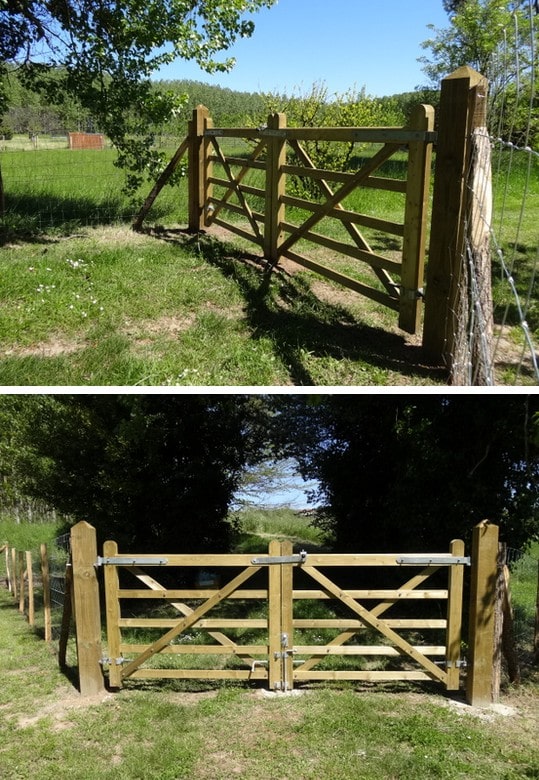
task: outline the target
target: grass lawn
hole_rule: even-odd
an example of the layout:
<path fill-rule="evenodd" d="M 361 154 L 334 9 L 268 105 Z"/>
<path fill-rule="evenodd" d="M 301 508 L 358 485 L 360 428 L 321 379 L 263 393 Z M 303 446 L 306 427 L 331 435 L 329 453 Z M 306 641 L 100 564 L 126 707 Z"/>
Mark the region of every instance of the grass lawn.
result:
<path fill-rule="evenodd" d="M 480 778 L 512 780 L 539 777 L 539 756 L 536 739 L 538 720 L 536 702 L 537 688 L 530 683 L 502 701 L 512 708 L 512 716 L 467 709 L 426 689 L 406 687 L 358 688 L 348 685 L 335 689 L 315 687 L 301 695 L 289 697 L 267 697 L 260 689 L 222 686 L 196 690 L 177 684 L 144 684 L 96 699 L 83 700 L 58 669 L 52 652 L 30 629 L 16 610 L 6 589 L 0 587 L 0 668 L 2 687 L 0 714 L 0 776 L 5 780 L 45 780 L 62 777 L 84 780 L 112 778 L 153 780 L 255 778 L 325 778 L 332 780 L 398 778 Z"/>
<path fill-rule="evenodd" d="M 128 227 L 137 210 L 121 193 L 122 175 L 113 165 L 113 150 L 72 152 L 58 148 L 46 150 L 18 150 L 1 154 L 7 211 L 0 229 L 0 386 L 104 385 L 115 386 L 235 386 L 292 385 L 339 386 L 444 385 L 447 376 L 424 363 L 420 335 L 412 337 L 398 330 L 396 313 L 285 260 L 269 276 L 257 247 L 217 227 L 200 237 L 189 236 L 180 228 L 186 224 L 186 185 L 165 188 L 148 214 L 146 234 L 135 234 Z M 519 157 L 504 176 L 505 157 L 495 181 L 497 211 L 503 212 L 503 224 L 495 225 L 533 337 L 537 336 L 536 227 L 537 179 Z M 531 384 L 535 381 L 524 359 L 520 315 L 510 286 L 495 262 L 494 295 L 495 304 L 497 380 L 499 384 Z M 403 195 L 382 191 L 360 191 L 345 202 L 347 208 L 397 221 L 402 220 Z M 330 249 L 310 248 L 315 259 L 371 285 L 380 285 L 366 265 L 345 257 L 333 257 Z M 376 251 L 397 256 L 399 240 L 365 229 L 365 235 Z M 333 223 L 322 226 L 333 240 L 344 231 Z M 297 209 L 290 208 L 286 219 L 298 219 Z M 260 185 L 260 171 L 254 171 L 253 185 Z M 525 210 L 522 203 L 523 187 L 527 188 Z"/>

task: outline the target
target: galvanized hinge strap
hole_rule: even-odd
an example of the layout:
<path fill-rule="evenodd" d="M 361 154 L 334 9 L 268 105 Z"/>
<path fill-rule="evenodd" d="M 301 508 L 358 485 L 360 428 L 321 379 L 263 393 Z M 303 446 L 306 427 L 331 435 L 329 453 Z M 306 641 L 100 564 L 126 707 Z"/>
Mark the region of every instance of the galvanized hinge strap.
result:
<path fill-rule="evenodd" d="M 130 661 L 131 660 L 121 657 L 113 659 L 108 657 L 104 656 L 98 661 L 102 665 L 114 665 L 119 666 Z"/>
<path fill-rule="evenodd" d="M 97 561 L 97 566 L 108 565 L 140 566 L 162 566 L 168 564 L 168 559 L 163 557 L 158 557 L 154 558 L 148 557 L 142 557 L 138 558 L 134 556 L 116 557 L 104 557 L 98 556 Z"/>
<path fill-rule="evenodd" d="M 425 556 L 404 556 L 396 559 L 396 563 L 399 565 L 410 565 L 433 566 L 462 565 L 471 566 L 471 558 L 464 556 L 433 557 Z"/>
<path fill-rule="evenodd" d="M 295 564 L 293 563 L 301 564 L 305 563 L 307 556 L 307 552 L 303 550 L 299 554 L 295 554 L 287 556 L 271 556 L 251 559 L 251 565 L 290 564 Z"/>

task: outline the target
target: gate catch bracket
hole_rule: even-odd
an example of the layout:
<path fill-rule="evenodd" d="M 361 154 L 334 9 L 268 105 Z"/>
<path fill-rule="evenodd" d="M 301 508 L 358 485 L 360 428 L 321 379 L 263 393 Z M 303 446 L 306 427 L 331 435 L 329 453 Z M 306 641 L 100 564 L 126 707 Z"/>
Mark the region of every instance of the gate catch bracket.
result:
<path fill-rule="evenodd" d="M 251 565 L 261 565 L 280 564 L 293 563 L 304 564 L 307 558 L 307 552 L 303 549 L 299 554 L 295 554 L 288 556 L 274 556 L 255 558 L 251 560 Z"/>

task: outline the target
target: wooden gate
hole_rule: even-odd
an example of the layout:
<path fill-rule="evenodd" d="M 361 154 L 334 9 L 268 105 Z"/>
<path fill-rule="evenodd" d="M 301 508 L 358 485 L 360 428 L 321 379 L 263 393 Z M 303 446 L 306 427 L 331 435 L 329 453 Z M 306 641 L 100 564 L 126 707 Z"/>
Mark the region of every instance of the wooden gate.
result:
<path fill-rule="evenodd" d="M 99 562 L 105 570 L 108 651 L 109 685 L 117 688 L 128 678 L 178 678 L 255 680 L 266 681 L 271 690 L 290 691 L 296 682 L 312 680 L 435 680 L 451 691 L 459 687 L 463 566 L 468 563 L 462 541 L 453 542 L 448 555 L 374 555 L 293 553 L 291 543 L 273 541 L 267 555 L 122 555 L 114 542 L 107 542 Z M 355 583 L 373 569 L 397 572 L 404 579 L 398 586 L 357 589 Z M 426 581 L 446 570 L 445 585 L 425 588 Z M 409 616 L 412 604 L 421 605 L 421 616 Z M 147 568 L 159 569 L 159 577 L 148 574 Z M 160 614 L 148 618 L 147 608 Z"/>
<path fill-rule="evenodd" d="M 259 245 L 266 259 L 273 265 L 286 258 L 398 312 L 400 328 L 414 334 L 420 324 L 432 146 L 436 136 L 434 132 L 434 109 L 420 104 L 415 110 L 408 126 L 396 128 L 287 128 L 285 114 L 272 114 L 265 128 L 215 129 L 205 107 L 195 110 L 190 131 L 190 228 L 198 230 L 218 225 Z M 305 142 L 374 144 L 377 150 L 352 172 L 317 169 L 305 148 Z M 378 189 L 402 194 L 402 218 L 396 221 L 384 215 L 363 214 L 350 210 L 344 200 L 359 188 Z M 287 190 L 286 179 L 291 176 L 312 180 L 319 191 L 322 202 L 292 195 Z M 408 151 L 405 176 L 401 178 L 378 172 L 388 160 L 404 150 Z M 343 273 L 331 260 L 320 262 L 308 249 L 314 245 L 324 247 L 333 259 L 339 256 L 351 259 L 352 270 Z M 227 155 L 222 141 L 250 141 L 253 150 L 242 156 Z M 392 251 L 375 251 L 361 230 L 365 228 L 385 237 Z M 380 283 L 377 287 L 362 274 L 362 269 L 370 268 Z M 297 216 L 293 222 L 287 219 L 287 206 Z"/>

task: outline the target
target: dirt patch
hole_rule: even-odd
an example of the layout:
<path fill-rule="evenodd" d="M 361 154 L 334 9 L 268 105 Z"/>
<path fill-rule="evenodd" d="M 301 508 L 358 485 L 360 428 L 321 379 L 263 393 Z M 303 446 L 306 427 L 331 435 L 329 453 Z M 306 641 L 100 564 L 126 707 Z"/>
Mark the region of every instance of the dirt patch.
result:
<path fill-rule="evenodd" d="M 84 348 L 84 343 L 69 341 L 60 337 L 51 337 L 48 341 L 40 342 L 34 345 L 22 347 L 13 347 L 4 351 L 4 357 L 28 357 L 51 358 L 62 356 L 70 355 Z"/>
<path fill-rule="evenodd" d="M 72 689 L 67 689 L 63 691 L 62 698 L 57 700 L 48 702 L 43 705 L 38 712 L 28 716 L 20 716 L 17 723 L 18 728 L 27 728 L 35 725 L 44 718 L 52 719 L 52 731 L 60 731 L 70 727 L 68 717 L 70 713 L 76 711 L 81 711 L 101 704 L 107 701 L 113 700 L 114 696 L 108 693 L 104 693 L 93 696 L 83 697 L 76 691 Z"/>

